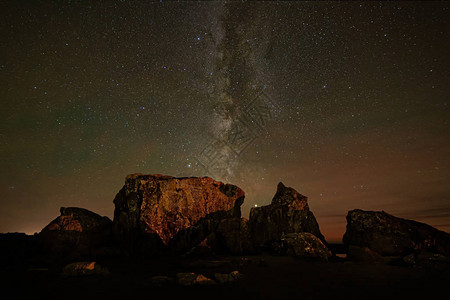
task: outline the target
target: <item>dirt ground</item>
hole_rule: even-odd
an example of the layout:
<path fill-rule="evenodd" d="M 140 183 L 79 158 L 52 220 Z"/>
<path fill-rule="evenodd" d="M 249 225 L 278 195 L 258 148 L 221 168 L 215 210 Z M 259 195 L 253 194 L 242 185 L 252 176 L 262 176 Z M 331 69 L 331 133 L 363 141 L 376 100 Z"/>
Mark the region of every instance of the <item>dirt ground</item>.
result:
<path fill-rule="evenodd" d="M 62 277 L 61 272 L 62 265 L 55 265 L 47 269 L 27 266 L 20 268 L 16 267 L 2 268 L 1 273 L 1 283 L 3 292 L 13 296 L 7 299 L 17 299 L 22 296 L 46 299 L 132 299 L 136 298 L 155 299 L 328 299 L 428 299 L 448 295 L 448 285 L 450 281 L 450 268 L 433 268 L 394 266 L 379 264 L 349 262 L 341 259 L 328 262 L 306 261 L 292 258 L 266 255 L 242 257 L 215 257 L 208 260 L 175 258 L 164 258 L 148 260 L 138 259 L 105 259 L 97 261 L 103 266 L 109 268 L 110 274 L 81 277 Z M 235 270 L 240 271 L 245 277 L 231 283 L 208 286 L 181 286 L 174 281 L 156 287 L 151 278 L 158 275 L 174 277 L 179 272 L 195 272 L 214 279 L 214 273 L 227 273 Z"/>

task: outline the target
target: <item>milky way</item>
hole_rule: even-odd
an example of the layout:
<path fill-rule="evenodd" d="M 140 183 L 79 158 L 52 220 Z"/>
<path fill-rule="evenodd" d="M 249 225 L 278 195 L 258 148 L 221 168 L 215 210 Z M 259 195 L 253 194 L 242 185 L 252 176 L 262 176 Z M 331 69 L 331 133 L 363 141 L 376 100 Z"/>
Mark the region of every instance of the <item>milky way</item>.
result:
<path fill-rule="evenodd" d="M 60 206 L 79 206 L 112 217 L 114 197 L 129 173 L 156 173 L 179 176 L 209 176 L 238 185 L 247 193 L 242 214 L 247 215 L 251 207 L 270 203 L 278 182 L 282 181 L 307 196 L 323 232 L 329 240 L 339 240 L 345 229 L 345 214 L 351 209 L 384 210 L 395 215 L 426 222 L 446 231 L 450 229 L 449 152 L 449 114 L 448 107 L 450 68 L 449 4 L 445 2 L 349 2 L 192 3 L 126 2 L 99 1 L 91 4 L 80 2 L 40 2 L 20 3 L 5 1 L 2 8 L 1 115 L 1 197 L 0 231 L 36 232 L 57 216 Z"/>

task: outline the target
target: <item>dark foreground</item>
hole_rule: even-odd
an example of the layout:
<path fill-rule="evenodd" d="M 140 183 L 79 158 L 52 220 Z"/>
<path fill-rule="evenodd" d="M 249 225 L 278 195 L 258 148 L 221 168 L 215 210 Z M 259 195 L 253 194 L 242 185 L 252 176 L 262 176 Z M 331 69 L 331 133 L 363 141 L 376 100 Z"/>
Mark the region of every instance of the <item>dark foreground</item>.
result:
<path fill-rule="evenodd" d="M 2 295 L 12 295 L 15 300 L 22 296 L 31 296 L 37 299 L 53 299 L 131 299 L 136 298 L 163 299 L 298 299 L 431 299 L 435 296 L 440 298 L 448 293 L 448 285 L 450 281 L 450 268 L 407 267 L 368 263 L 358 263 L 337 259 L 328 262 L 306 261 L 292 258 L 266 255 L 238 257 L 223 256 L 205 260 L 198 259 L 164 258 L 152 260 L 108 259 L 98 260 L 101 265 L 109 269 L 110 275 L 98 275 L 83 277 L 62 277 L 61 272 L 62 265 L 57 264 L 48 268 L 24 266 L 2 267 L 1 275 Z M 214 279 L 214 273 L 227 273 L 238 269 L 245 277 L 234 282 L 209 286 L 182 286 L 173 281 L 157 287 L 152 281 L 152 276 L 165 275 L 174 278 L 177 272 L 195 272 Z"/>

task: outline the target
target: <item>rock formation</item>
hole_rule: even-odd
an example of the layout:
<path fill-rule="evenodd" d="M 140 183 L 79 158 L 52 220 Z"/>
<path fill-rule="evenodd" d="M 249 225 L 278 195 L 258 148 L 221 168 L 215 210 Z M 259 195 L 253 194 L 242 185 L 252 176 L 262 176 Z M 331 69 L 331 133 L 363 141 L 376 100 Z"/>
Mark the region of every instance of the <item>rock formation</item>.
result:
<path fill-rule="evenodd" d="M 365 211 L 357 209 L 350 211 L 347 216 L 347 228 L 342 241 L 348 246 L 366 247 L 378 253 L 383 256 L 401 256 L 422 251 L 425 251 L 450 256 L 450 234 L 446 233 L 426 224 L 410 220 L 395 217 L 385 212 Z"/>
<path fill-rule="evenodd" d="M 279 240 L 284 234 L 291 233 L 310 232 L 324 242 L 324 238 L 319 229 L 319 226 L 313 214 L 309 209 L 306 197 L 300 194 L 292 188 L 284 186 L 281 182 L 278 185 L 276 193 L 270 205 L 252 208 L 250 213 L 249 226 L 249 231 L 254 245 L 259 248 L 270 247 L 270 244 Z"/>
<path fill-rule="evenodd" d="M 73 207 L 62 207 L 60 210 L 61 215 L 54 220 L 43 229 L 39 234 L 39 240 L 43 247 L 44 251 L 67 256 L 75 256 L 92 254 L 94 249 L 104 246 L 109 245 L 111 241 L 111 237 L 112 221 L 108 218 L 99 215 L 86 209 Z"/>
<path fill-rule="evenodd" d="M 193 177 L 177 178 L 172 176 L 133 174 L 126 177 L 126 183 L 114 200 L 115 207 L 114 218 L 114 231 L 117 237 L 126 245 L 131 245 L 133 251 L 138 249 L 146 253 L 157 253 L 168 247 L 177 252 L 184 252 L 188 251 L 200 243 L 212 233 L 216 235 L 215 240 L 219 241 L 227 250 L 237 254 L 242 252 L 241 231 L 246 229 L 241 220 L 240 207 L 244 200 L 244 192 L 237 186 L 216 181 L 208 177 Z"/>

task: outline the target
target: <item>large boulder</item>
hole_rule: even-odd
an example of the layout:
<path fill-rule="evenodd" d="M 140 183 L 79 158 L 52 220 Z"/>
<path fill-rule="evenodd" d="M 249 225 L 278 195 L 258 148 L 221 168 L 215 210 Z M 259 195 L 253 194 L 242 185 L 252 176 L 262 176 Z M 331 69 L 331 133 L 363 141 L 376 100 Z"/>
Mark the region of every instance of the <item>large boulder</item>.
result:
<path fill-rule="evenodd" d="M 344 244 L 348 246 L 366 247 L 384 256 L 401 256 L 422 251 L 427 251 L 444 255 L 445 256 L 450 256 L 450 234 L 446 233 L 426 224 L 406 219 L 395 217 L 383 211 L 365 211 L 357 209 L 348 212 L 347 219 L 347 228 L 343 238 Z"/>
<path fill-rule="evenodd" d="M 241 236 L 245 229 L 245 225 L 242 225 L 240 207 L 244 200 L 244 191 L 237 186 L 216 181 L 208 177 L 188 177 L 178 178 L 170 176 L 156 175 L 133 174 L 126 177 L 125 184 L 114 200 L 115 207 L 114 218 L 114 233 L 132 252 L 139 251 L 148 254 L 158 253 L 167 247 L 176 252 L 187 252 L 207 238 L 211 233 L 215 233 L 216 240 L 221 242 L 225 249 L 235 254 L 240 254 L 243 248 L 241 244 Z"/>
<path fill-rule="evenodd" d="M 309 259 L 328 260 L 332 255 L 331 251 L 323 244 L 321 240 L 312 234 L 307 232 L 301 232 L 299 233 L 291 233 L 283 235 L 279 241 L 272 243 L 272 249 L 276 254 L 281 255 L 287 255 L 292 256 L 298 258 Z"/>
<path fill-rule="evenodd" d="M 319 229 L 319 226 L 313 214 L 309 209 L 307 198 L 299 193 L 295 189 L 285 186 L 281 181 L 278 185 L 276 193 L 270 205 L 252 208 L 250 212 L 249 227 L 250 235 L 255 246 L 259 248 L 269 247 L 274 242 L 280 240 L 283 235 L 289 233 L 293 233 L 308 232 L 313 234 L 325 243 L 324 238 Z"/>
<path fill-rule="evenodd" d="M 61 215 L 54 220 L 43 229 L 39 234 L 39 239 L 44 251 L 68 257 L 75 256 L 91 255 L 97 249 L 111 244 L 112 235 L 112 221 L 107 217 L 103 217 L 86 209 L 73 207 L 62 207 L 60 210 Z"/>

